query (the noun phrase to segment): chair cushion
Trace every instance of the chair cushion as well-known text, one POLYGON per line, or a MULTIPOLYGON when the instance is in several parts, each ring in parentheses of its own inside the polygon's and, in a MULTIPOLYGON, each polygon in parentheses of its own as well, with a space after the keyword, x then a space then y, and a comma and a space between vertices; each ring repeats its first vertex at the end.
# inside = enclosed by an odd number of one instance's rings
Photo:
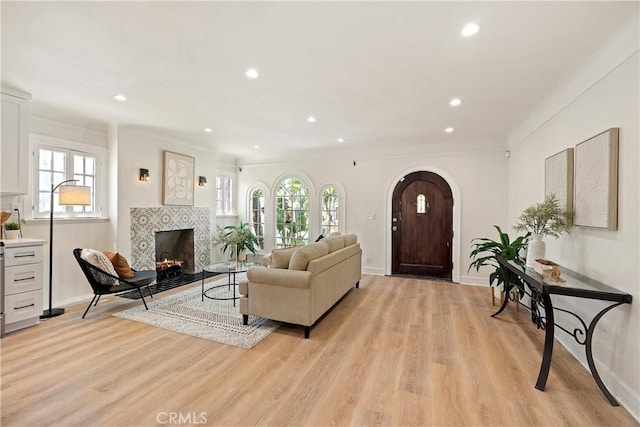
MULTIPOLYGON (((93 249, 83 248, 81 254, 81 258, 89 263, 102 270, 114 276, 118 276, 113 265, 107 256, 101 252, 93 249)), ((115 279, 103 277, 104 275, 100 273, 100 278, 96 276, 96 280, 105 285, 118 285, 119 281, 115 279), (104 283, 105 280, 112 283, 104 283)))
POLYGON ((134 273, 125 257, 124 257, 118 253, 107 251, 102 251, 108 258, 111 262, 118 276, 122 278, 134 278, 134 273))
POLYGON ((272 249, 271 260, 269 267, 272 268, 278 268, 287 269, 289 266, 290 260, 294 252, 300 248, 298 247, 290 247, 288 248, 276 249, 272 249))
POLYGON ((132 283, 139 286, 143 286, 148 285, 155 281, 157 277, 157 272, 154 270, 143 270, 134 272, 134 277, 126 280, 127 283, 132 283))

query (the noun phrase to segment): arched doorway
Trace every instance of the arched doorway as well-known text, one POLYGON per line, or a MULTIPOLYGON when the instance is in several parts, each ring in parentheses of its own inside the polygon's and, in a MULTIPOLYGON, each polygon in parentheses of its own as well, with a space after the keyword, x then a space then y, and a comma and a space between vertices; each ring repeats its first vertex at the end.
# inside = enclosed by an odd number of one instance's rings
POLYGON ((425 171, 412 172, 399 180, 393 191, 392 202, 392 252, 392 274, 399 274, 425 276, 451 280, 452 276, 453 196, 449 184, 438 174, 425 171))

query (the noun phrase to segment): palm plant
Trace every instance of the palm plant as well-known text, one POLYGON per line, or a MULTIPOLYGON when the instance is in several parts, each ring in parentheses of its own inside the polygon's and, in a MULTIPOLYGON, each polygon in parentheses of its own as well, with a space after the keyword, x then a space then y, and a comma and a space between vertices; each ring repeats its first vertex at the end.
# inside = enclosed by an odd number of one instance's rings
POLYGON ((499 241, 495 241, 488 238, 477 238, 472 240, 472 245, 473 249, 470 254, 472 261, 468 269, 468 271, 475 267, 477 272, 483 266, 492 266, 494 270, 489 277, 489 285, 494 286, 499 289, 504 289, 506 284, 511 284, 517 286, 521 292, 524 291, 524 286, 520 279, 514 274, 508 271, 503 271, 497 260, 498 255, 519 265, 524 267, 525 261, 520 255, 520 251, 526 246, 530 233, 528 233, 524 236, 520 236, 511 242, 509 235, 503 232, 500 227, 494 225, 499 234, 499 241))
POLYGON ((236 254, 236 258, 239 258, 241 252, 246 250, 256 255, 259 245, 258 238, 252 231, 249 223, 243 223, 242 220, 238 226, 232 225, 225 226, 224 228, 217 227, 217 235, 213 240, 214 243, 220 245, 220 250, 224 253, 231 249, 235 248, 236 254))

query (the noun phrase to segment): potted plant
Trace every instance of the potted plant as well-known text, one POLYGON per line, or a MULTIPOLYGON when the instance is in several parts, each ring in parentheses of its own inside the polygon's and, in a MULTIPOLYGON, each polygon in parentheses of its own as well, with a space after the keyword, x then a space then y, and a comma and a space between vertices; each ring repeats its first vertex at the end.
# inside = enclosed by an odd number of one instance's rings
POLYGON ((489 266, 495 269, 489 276, 489 285, 501 291, 505 289, 505 284, 511 283, 519 288, 521 296, 525 288, 518 276, 508 271, 503 271, 497 260, 498 255, 512 261, 521 266, 525 265, 520 253, 525 246, 529 237, 530 233, 518 237, 512 241, 507 233, 504 233, 499 226, 494 225, 499 235, 499 240, 497 241, 487 238, 476 238, 472 240, 472 245, 473 249, 470 254, 472 261, 468 269, 469 272, 474 266, 477 272, 481 266, 489 266))
POLYGON ((13 221, 9 222, 7 222, 3 224, 5 231, 5 238, 8 239, 15 239, 19 238, 20 229, 20 225, 19 222, 13 221))
POLYGON ((561 234, 569 231, 569 226, 567 221, 569 214, 561 207, 559 202, 554 193, 550 193, 546 195, 544 202, 536 203, 525 209, 519 217, 514 229, 521 232, 526 231, 531 233, 531 238, 527 250, 526 265, 529 267, 534 267, 534 260, 544 258, 545 254, 545 242, 541 239, 545 236, 549 236, 555 238, 559 238, 561 234))
POLYGON ((225 253, 229 253, 230 258, 234 258, 239 261, 242 251, 248 251, 256 255, 259 247, 258 237, 252 232, 250 224, 241 222, 238 226, 232 225, 225 226, 224 228, 217 226, 217 234, 212 241, 216 244, 220 245, 221 252, 225 253))

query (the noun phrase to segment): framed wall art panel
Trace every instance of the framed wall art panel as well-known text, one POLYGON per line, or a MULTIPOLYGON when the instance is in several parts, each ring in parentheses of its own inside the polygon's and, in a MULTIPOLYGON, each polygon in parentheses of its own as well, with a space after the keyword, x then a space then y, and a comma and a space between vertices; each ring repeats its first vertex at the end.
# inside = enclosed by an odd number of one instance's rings
POLYGON ((552 156, 545 159, 545 195, 554 193, 560 204, 560 207, 570 214, 566 219, 568 226, 572 225, 573 214, 574 178, 574 148, 568 148, 552 156))
POLYGON ((194 202, 194 184, 195 158, 188 156, 168 151, 163 151, 163 174, 162 201, 163 205, 189 206, 193 206, 194 202))
POLYGON ((618 180, 618 162, 619 128, 612 128, 576 145, 575 155, 575 208, 574 225, 603 228, 611 230, 617 230, 618 180))

